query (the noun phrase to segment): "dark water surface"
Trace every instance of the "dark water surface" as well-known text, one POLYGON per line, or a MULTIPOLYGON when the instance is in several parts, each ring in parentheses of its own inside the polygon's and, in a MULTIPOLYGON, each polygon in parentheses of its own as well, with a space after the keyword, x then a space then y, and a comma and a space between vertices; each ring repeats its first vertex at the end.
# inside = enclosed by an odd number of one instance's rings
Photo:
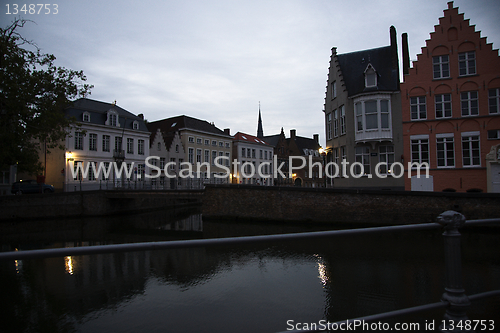
MULTIPOLYGON (((336 321, 440 301, 444 283, 444 252, 441 231, 437 229, 423 232, 399 232, 380 235, 337 237, 333 239, 205 248, 152 251, 0 262, 0 332, 278 332, 290 328, 286 321, 297 323, 317 323, 321 320, 336 321)), ((168 240, 225 237, 324 230, 333 226, 288 225, 253 223, 203 221, 196 208, 186 210, 164 211, 125 217, 39 221, 0 225, 2 251, 168 240)), ((500 288, 500 227, 466 229, 462 231, 462 251, 465 289, 468 295, 500 288)), ((500 297, 474 302, 468 312, 469 318, 495 320, 496 327, 500 329, 500 297)), ((422 330, 426 322, 442 320, 443 309, 412 316, 396 318, 393 322, 419 322, 422 330)))

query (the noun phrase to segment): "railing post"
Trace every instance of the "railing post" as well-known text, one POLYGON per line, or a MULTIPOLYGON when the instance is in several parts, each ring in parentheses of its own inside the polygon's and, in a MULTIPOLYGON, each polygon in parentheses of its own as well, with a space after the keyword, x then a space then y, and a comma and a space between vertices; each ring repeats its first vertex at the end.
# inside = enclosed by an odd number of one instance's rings
POLYGON ((444 212, 438 216, 437 222, 443 226, 445 230, 443 234, 444 238, 446 275, 445 286, 445 291, 441 299, 449 303, 439 329, 442 332, 475 332, 472 330, 465 330, 465 322, 468 318, 466 312, 470 305, 470 300, 466 295, 462 283, 461 243, 460 242, 461 235, 458 229, 464 225, 466 220, 465 216, 458 212, 449 210, 444 212))

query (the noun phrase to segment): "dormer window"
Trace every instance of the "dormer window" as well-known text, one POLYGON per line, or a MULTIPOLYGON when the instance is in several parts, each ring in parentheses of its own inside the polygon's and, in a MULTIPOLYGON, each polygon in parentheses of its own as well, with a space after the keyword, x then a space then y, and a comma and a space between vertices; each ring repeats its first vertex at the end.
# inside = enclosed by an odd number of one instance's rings
POLYGON ((368 64, 368 65, 364 73, 365 75, 365 87, 367 88, 372 87, 376 87, 377 85, 377 74, 374 68, 371 64, 368 64))
POLYGON ((88 112, 84 112, 83 115, 83 122, 90 122, 90 114, 88 112))
POLYGON ((119 127, 119 121, 118 114, 113 110, 109 110, 107 113, 107 118, 106 125, 108 125, 114 127, 119 127))
POLYGON ((139 129, 139 125, 138 121, 134 121, 133 124, 133 128, 134 130, 138 130, 139 129))

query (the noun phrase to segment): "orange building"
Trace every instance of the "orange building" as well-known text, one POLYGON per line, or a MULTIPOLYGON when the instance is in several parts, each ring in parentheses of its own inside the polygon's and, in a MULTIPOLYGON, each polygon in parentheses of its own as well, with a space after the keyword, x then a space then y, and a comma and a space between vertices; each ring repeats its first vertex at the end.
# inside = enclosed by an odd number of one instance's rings
POLYGON ((453 6, 453 2, 448 2, 448 7, 441 18, 411 68, 408 53, 407 35, 403 34, 403 81, 401 85, 405 175, 405 190, 467 192, 500 192, 500 58, 498 54, 474 26, 453 6), (429 178, 417 177, 417 171, 424 172, 425 162, 429 165, 429 178), (407 176, 411 171, 411 179, 407 176))

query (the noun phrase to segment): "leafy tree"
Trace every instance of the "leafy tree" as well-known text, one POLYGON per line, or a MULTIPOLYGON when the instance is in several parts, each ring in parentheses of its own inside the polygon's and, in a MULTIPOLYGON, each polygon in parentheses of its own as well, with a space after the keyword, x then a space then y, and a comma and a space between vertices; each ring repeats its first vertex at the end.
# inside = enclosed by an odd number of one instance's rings
POLYGON ((87 80, 83 72, 54 66, 55 56, 50 54, 42 54, 36 44, 23 38, 18 31, 29 21, 22 19, 16 19, 11 25, 4 29, 0 27, 0 141, 2 145, 0 152, 0 169, 10 165, 18 164, 18 171, 26 171, 32 173, 38 172, 43 168, 38 158, 41 147, 45 146, 49 149, 58 147, 64 149, 63 143, 70 126, 76 124, 76 120, 65 117, 63 110, 79 97, 84 97, 89 94, 93 86, 83 83, 87 80))

